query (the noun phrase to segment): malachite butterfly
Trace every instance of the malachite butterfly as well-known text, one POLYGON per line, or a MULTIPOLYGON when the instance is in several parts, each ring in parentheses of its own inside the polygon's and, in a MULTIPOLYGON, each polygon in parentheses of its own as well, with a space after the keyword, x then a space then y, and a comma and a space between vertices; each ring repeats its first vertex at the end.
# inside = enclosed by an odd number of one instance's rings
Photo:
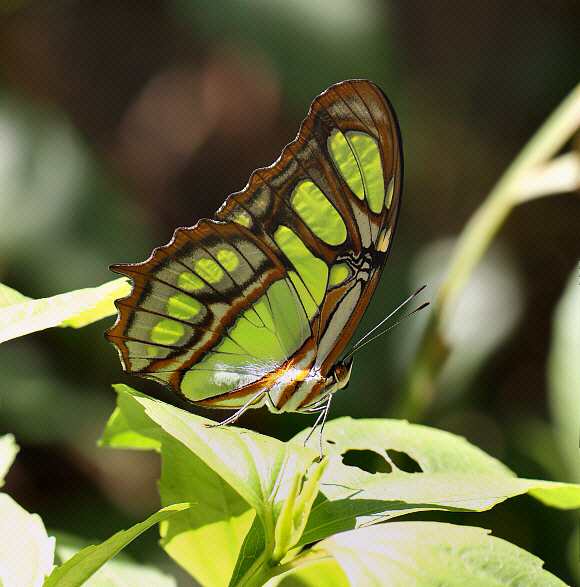
POLYGON ((150 258, 143 263, 111 266, 113 270, 133 279, 131 295, 117 301, 118 319, 105 336, 116 346, 126 371, 160 381, 194 404, 238 410, 225 423, 233 422, 245 409, 267 405, 271 411, 326 412, 333 393, 347 386, 353 362, 339 359, 354 332, 376 288, 390 248, 400 206, 403 173, 401 141, 395 114, 384 92, 369 80, 350 80, 332 86, 314 100, 295 140, 286 146, 274 165, 254 171, 245 189, 229 196, 211 221, 204 218, 191 228, 177 228, 170 243, 154 250, 150 258))

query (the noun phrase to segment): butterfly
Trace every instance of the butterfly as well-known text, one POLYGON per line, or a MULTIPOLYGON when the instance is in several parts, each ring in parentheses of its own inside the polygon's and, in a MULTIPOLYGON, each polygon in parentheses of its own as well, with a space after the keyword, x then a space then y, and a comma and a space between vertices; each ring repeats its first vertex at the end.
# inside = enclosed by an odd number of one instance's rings
POLYGON ((295 139, 285 147, 275 164, 253 171, 244 190, 231 194, 215 214, 215 220, 202 219, 191 228, 177 228, 169 244, 155 249, 147 261, 141 263, 113 265, 111 269, 133 280, 131 295, 116 301, 118 320, 105 336, 117 347, 125 371, 159 381, 193 404, 237 410, 222 423, 232 423, 245 410, 265 405, 273 412, 319 412, 326 417, 332 394, 348 385, 353 362, 340 359, 374 292, 389 252, 400 207, 403 174, 402 147, 398 123, 390 102, 379 87, 367 80, 348 80, 332 86, 315 99, 295 139))

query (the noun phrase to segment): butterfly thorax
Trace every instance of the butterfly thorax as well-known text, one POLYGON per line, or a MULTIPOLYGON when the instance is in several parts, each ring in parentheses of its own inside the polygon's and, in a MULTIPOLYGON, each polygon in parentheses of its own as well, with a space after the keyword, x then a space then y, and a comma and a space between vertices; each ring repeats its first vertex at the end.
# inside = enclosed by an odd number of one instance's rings
POLYGON ((265 403, 271 411, 277 413, 285 411, 310 412, 317 411, 326 401, 328 396, 347 386, 349 381, 353 362, 346 364, 338 361, 327 375, 322 374, 319 367, 313 366, 308 370, 292 367, 278 370, 271 375, 272 386, 265 395, 265 403))
POLYGON ((241 386, 233 392, 199 401, 198 404, 215 407, 229 407, 228 402, 240 402, 244 397, 254 408, 266 405, 273 413, 290 412, 315 412, 326 403, 327 397, 348 385, 352 368, 352 359, 346 363, 338 360, 325 374, 324 367, 316 363, 316 347, 312 338, 303 347, 282 365, 254 382, 241 386))

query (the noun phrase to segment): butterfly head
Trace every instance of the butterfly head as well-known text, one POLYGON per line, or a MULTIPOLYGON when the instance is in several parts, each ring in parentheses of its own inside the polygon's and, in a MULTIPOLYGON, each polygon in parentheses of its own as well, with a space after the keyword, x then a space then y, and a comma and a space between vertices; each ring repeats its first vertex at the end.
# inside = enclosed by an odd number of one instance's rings
POLYGON ((347 387, 351 376, 353 361, 352 357, 346 362, 340 362, 336 363, 331 374, 334 381, 335 388, 334 388, 333 392, 347 387))

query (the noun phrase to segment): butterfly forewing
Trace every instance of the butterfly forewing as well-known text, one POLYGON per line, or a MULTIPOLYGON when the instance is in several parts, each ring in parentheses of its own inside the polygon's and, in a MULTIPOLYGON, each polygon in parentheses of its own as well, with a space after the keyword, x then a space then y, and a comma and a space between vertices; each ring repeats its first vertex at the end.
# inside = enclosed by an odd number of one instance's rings
POLYGON ((179 228, 169 244, 155 250, 149 260, 140 264, 115 266, 114 270, 130 277, 135 284, 131 295, 117 302, 120 317, 106 336, 118 347, 126 371, 161 380, 190 401, 238 409, 254 396, 256 406, 267 400, 272 409, 305 409, 320 399, 315 391, 292 397, 312 368, 324 379, 340 356, 358 324, 376 286, 390 246, 398 212, 402 180, 402 156, 397 123, 391 107, 381 90, 369 81, 346 81, 330 88, 315 100, 294 141, 285 147, 279 159, 271 167, 255 170, 243 191, 230 195, 216 214, 216 221, 202 220, 192 228, 179 228))
POLYGON ((316 363, 325 375, 343 351, 358 324, 376 286, 390 246, 399 208, 402 183, 402 156, 396 119, 387 99, 378 87, 368 81, 349 81, 333 86, 314 101, 296 139, 284 149, 280 158, 272 167, 255 171, 244 191, 229 196, 215 218, 240 222, 267 234, 271 242, 277 240, 282 258, 286 257, 298 287, 304 287, 310 294, 301 296, 309 308, 318 347, 316 363), (301 253, 293 245, 299 241, 303 246, 301 253))

